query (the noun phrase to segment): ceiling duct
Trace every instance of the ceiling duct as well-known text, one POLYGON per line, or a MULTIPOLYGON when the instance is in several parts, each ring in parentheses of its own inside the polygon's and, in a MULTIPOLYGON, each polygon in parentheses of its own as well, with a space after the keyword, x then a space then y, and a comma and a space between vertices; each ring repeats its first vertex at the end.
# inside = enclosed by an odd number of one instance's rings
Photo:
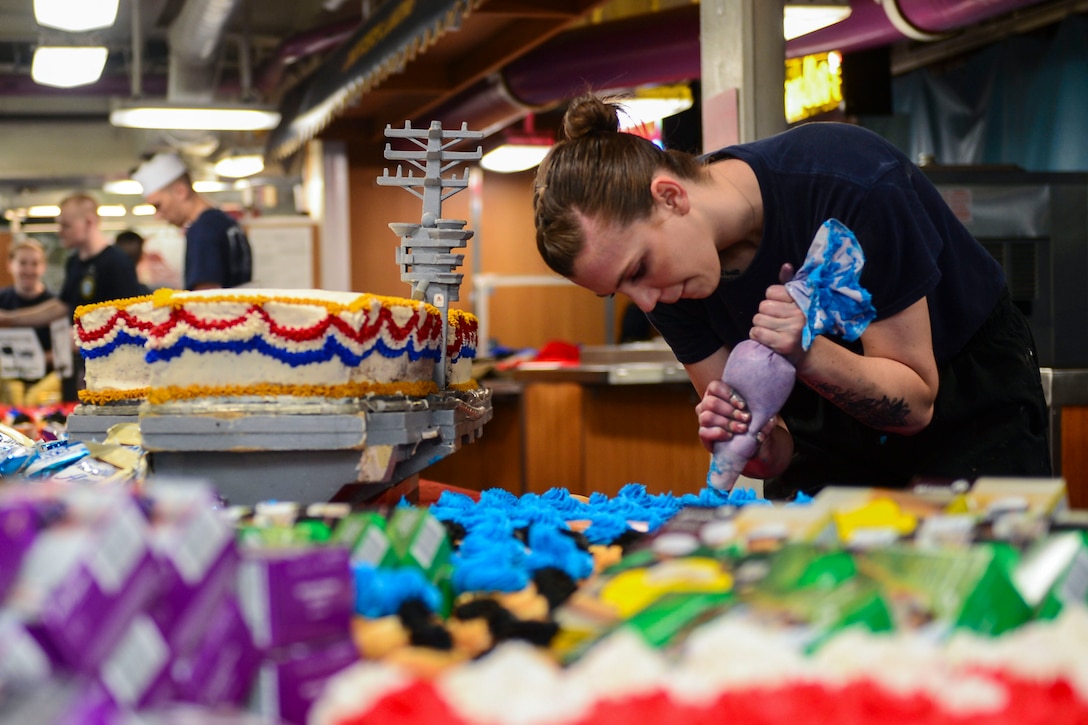
MULTIPOLYGON (((560 35, 519 58, 489 78, 446 102, 431 113, 445 125, 465 123, 492 133, 518 121, 531 112, 549 109, 590 88, 596 91, 620 90, 697 79, 701 73, 699 5, 694 4, 604 23, 586 25, 560 35)), ((1039 0, 852 0, 853 14, 844 21, 787 42, 787 58, 835 49, 850 52, 906 40, 902 25, 909 20, 917 32, 936 39, 994 17, 1037 4, 1039 0)))
POLYGON ((960 31, 996 17, 1038 4, 1043 0, 852 0, 853 11, 850 17, 839 23, 795 39, 787 43, 787 57, 794 57, 836 49, 844 51, 858 51, 907 40, 930 42, 944 38, 951 32, 960 31))
POLYGON ((216 87, 218 52, 228 21, 242 0, 187 0, 170 28, 168 35, 169 49, 169 72, 167 88, 167 99, 172 102, 190 103, 212 101, 216 87))

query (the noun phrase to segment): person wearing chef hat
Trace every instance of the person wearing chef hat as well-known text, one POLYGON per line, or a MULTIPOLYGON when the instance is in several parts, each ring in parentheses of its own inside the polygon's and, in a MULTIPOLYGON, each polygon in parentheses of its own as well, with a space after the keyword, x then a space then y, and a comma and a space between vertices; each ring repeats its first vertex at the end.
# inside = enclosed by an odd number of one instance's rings
POLYGON ((214 206, 194 190, 188 168, 182 159, 174 152, 161 152, 144 162, 133 175, 133 179, 141 184, 143 196, 147 202, 155 207, 157 217, 184 230, 186 241, 184 272, 184 286, 189 290, 229 287, 236 287, 250 282, 252 278, 252 254, 249 242, 243 229, 234 218, 214 206))

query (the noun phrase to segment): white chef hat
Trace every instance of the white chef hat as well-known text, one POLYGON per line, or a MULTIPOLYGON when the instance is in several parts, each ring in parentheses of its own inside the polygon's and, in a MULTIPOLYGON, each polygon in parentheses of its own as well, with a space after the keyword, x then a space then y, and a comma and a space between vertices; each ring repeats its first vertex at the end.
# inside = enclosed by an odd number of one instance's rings
POLYGON ((133 175, 133 179, 141 184, 143 197, 146 197, 158 191, 188 172, 186 165, 175 152, 161 152, 144 162, 133 175))

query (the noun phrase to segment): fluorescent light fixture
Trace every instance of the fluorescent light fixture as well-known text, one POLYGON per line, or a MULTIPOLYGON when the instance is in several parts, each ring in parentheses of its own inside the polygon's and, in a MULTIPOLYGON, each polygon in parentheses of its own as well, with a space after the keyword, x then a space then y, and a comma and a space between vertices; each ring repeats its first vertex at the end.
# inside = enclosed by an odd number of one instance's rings
POLYGON ((39 25, 69 32, 82 32, 112 26, 116 20, 118 10, 119 0, 34 0, 33 4, 35 19, 39 25))
POLYGON ((523 119, 520 130, 506 130, 501 133, 501 144, 485 154, 479 162, 483 169, 499 173, 514 173, 534 168, 544 159, 553 144, 553 136, 549 133, 537 133, 535 129, 535 118, 531 113, 523 119))
POLYGON ((784 5, 783 26, 785 39, 788 41, 842 21, 849 17, 851 13, 851 8, 848 0, 790 0, 784 5))
POLYGON ((103 191, 107 193, 122 195, 142 195, 142 188, 141 184, 133 179, 120 179, 108 181, 103 184, 103 191))
POLYGON ((103 217, 122 217, 126 215, 127 211, 124 205, 120 204, 104 204, 98 206, 97 209, 98 216, 103 217))
POLYGON ((135 216, 152 216, 157 212, 154 206, 150 204, 140 204, 134 206, 131 213, 135 216))
POLYGON ((483 156, 479 164, 486 170, 501 173, 513 173, 527 170, 535 167, 543 160, 550 148, 550 144, 532 143, 507 143, 494 149, 483 156))
POLYGON ((263 155, 256 153, 242 153, 242 154, 227 156, 217 161, 214 166, 215 173, 221 177, 234 178, 241 178, 251 176, 264 170, 264 160, 263 155))
POLYGON ((34 52, 31 69, 32 80, 41 85, 62 88, 70 88, 94 83, 101 77, 108 55, 107 48, 100 46, 39 46, 34 52))
POLYGON ((253 105, 226 105, 216 104, 194 105, 175 105, 165 102, 115 102, 110 115, 110 123, 115 126, 130 128, 176 130, 216 130, 239 131, 268 130, 276 127, 280 120, 280 113, 271 108, 253 105))
POLYGON ((625 130, 651 124, 691 108, 694 101, 690 87, 683 85, 669 85, 649 88, 636 89, 631 97, 620 100, 620 129, 625 130))
POLYGON ((226 191, 230 189, 230 185, 222 181, 211 179, 204 179, 202 180, 195 180, 192 185, 194 190, 199 193, 206 193, 226 191))
POLYGON ((59 215, 61 211, 59 205, 32 205, 27 208, 26 215, 31 218, 53 218, 59 215))

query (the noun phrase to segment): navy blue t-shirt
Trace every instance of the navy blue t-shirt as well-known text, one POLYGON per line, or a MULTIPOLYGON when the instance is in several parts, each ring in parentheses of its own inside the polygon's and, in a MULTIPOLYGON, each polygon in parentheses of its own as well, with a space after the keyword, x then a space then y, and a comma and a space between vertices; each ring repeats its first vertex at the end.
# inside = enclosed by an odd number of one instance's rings
POLYGON ((76 252, 67 259, 64 283, 58 296, 73 312, 77 306, 138 296, 144 293, 145 288, 138 282, 135 267, 130 257, 117 247, 111 245, 106 247, 96 256, 82 261, 76 252))
POLYGON ((738 277, 723 280, 712 297, 658 305, 649 317, 683 363, 693 363, 747 338, 753 319, 768 287, 778 282, 778 271, 785 261, 800 269, 816 231, 827 219, 838 219, 854 233, 866 255, 861 284, 871 293, 877 320, 893 316, 924 297, 928 298, 935 356, 939 365, 954 356, 988 317, 1006 285, 999 263, 959 222, 927 177, 900 151, 874 132, 847 123, 808 123, 763 140, 729 147, 708 156, 709 161, 736 157, 750 166, 758 179, 763 205, 763 236, 749 268, 738 277))
POLYGON ((234 287, 252 281, 252 261, 250 244, 242 228, 235 219, 218 209, 210 208, 201 213, 195 221, 186 229, 185 280, 186 289, 193 289, 199 284, 211 284, 223 287, 234 287))

